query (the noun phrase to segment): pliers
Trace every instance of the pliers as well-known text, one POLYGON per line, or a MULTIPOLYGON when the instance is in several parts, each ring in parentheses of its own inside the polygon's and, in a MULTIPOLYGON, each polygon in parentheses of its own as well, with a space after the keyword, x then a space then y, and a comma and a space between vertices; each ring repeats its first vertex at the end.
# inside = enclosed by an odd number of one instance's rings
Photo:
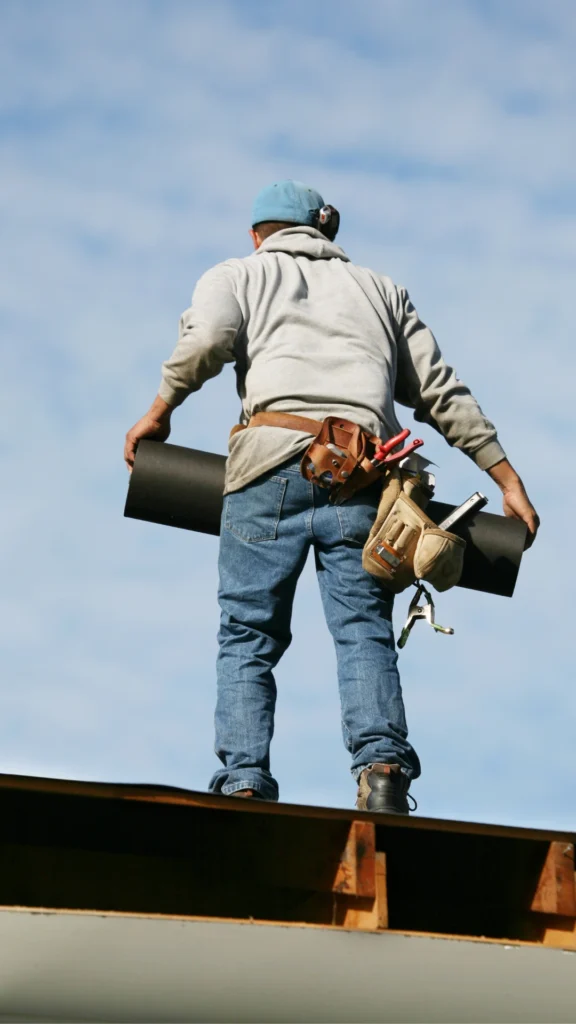
POLYGON ((370 461, 374 468, 388 466, 399 462, 412 452, 424 444, 423 439, 415 439, 399 452, 393 452, 393 449, 406 440, 410 433, 409 429, 405 428, 397 435, 384 443, 377 445, 374 458, 370 461))
POLYGON ((407 621, 398 640, 398 648, 401 649, 405 646, 415 622, 419 619, 425 619, 428 623, 435 631, 448 635, 454 635, 454 629, 450 627, 445 627, 441 626, 435 622, 435 607, 434 602, 430 593, 421 582, 414 585, 418 588, 409 606, 407 621), (419 603, 422 596, 426 599, 426 603, 422 605, 419 603))

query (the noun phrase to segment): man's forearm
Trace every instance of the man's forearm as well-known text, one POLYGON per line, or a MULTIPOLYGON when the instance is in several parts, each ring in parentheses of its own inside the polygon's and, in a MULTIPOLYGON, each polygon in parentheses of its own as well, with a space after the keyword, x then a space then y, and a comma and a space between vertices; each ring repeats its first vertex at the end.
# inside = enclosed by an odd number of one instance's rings
POLYGON ((174 411, 174 407, 169 405, 164 399, 157 395, 152 404, 148 412, 148 416, 154 421, 161 422, 169 421, 172 413, 174 411))
POLYGON ((503 459, 488 469, 486 471, 503 492, 507 489, 511 487, 517 486, 522 483, 519 476, 507 459, 503 459))

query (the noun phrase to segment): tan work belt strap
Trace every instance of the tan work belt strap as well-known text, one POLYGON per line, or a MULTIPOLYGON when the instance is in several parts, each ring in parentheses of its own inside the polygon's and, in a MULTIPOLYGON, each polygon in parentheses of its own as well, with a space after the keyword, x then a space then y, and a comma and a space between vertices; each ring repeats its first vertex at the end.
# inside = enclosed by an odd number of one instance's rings
MULTIPOLYGON (((253 414, 247 425, 237 424, 231 430, 230 436, 248 427, 269 426, 295 430, 316 436, 321 432, 325 422, 310 418, 288 413, 272 412, 261 412, 253 414)), ((375 435, 365 434, 373 444, 380 443, 380 438, 375 435)), ((343 423, 348 429, 355 425, 344 419, 343 423)), ((332 417, 336 426, 338 417, 332 417)), ((345 443, 343 437, 340 443, 345 443)))
POLYGON ((299 416, 287 413, 271 412, 260 412, 253 415, 247 425, 238 424, 232 428, 231 436, 247 427, 269 426, 285 428, 299 431, 316 436, 320 431, 322 427, 322 422, 314 419, 299 416))

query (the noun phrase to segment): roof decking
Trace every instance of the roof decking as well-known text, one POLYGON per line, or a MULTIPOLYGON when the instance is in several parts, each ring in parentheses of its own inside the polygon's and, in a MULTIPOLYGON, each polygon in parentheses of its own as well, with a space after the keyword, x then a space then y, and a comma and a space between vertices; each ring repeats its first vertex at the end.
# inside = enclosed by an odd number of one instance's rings
POLYGON ((574 838, 571 834, 411 817, 384 816, 349 810, 248 801, 165 787, 89 783, 0 775, 0 907, 48 908, 310 925, 338 928, 519 941, 576 950, 576 906, 574 882, 574 838))

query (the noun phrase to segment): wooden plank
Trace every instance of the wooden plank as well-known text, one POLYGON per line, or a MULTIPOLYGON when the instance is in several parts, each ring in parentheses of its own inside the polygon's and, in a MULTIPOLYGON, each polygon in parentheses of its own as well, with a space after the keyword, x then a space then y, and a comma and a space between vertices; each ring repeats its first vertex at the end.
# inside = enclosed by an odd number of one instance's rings
POLYGON ((376 898, 376 844, 375 825, 370 822, 354 821, 353 825, 356 848, 356 861, 357 895, 363 897, 376 898))
POLYGON ((342 895, 346 894, 374 899, 376 894, 375 885, 375 827, 371 822, 353 821, 351 824, 347 843, 342 855, 333 886, 333 891, 342 895))
POLYGON ((542 945, 569 950, 576 950, 576 920, 573 918, 565 918, 557 917, 547 923, 542 939, 542 945))
POLYGON ((380 930, 388 929, 389 923, 387 886, 387 875, 386 854, 383 852, 376 852, 376 895, 377 929, 380 930))
POLYGON ((370 931, 379 931, 388 928, 388 909, 386 885, 386 855, 382 852, 377 852, 374 858, 374 897, 353 897, 346 894, 339 894, 335 896, 335 901, 333 923, 347 929, 370 931))
POLYGON ((456 824, 396 817, 392 826, 389 816, 352 811, 280 805, 174 790, 0 777, 0 814, 3 824, 0 846, 0 903, 11 904, 238 919, 334 925, 340 927, 380 930, 392 923, 394 929, 527 940, 570 948, 576 912, 573 881, 574 845, 554 834, 490 827, 468 831, 456 824))
POLYGON ((549 830, 532 829, 411 816, 377 814, 344 808, 330 808, 247 800, 165 786, 86 782, 4 774, 0 774, 0 790, 46 793, 101 799, 217 809, 236 813, 346 821, 361 820, 395 829, 439 832, 544 841, 574 842, 574 834, 549 830))
POLYGON ((388 927, 388 912, 386 882, 386 855, 382 852, 376 852, 375 826, 370 822, 354 821, 351 825, 348 841, 344 850, 334 884, 335 897, 333 919, 332 923, 348 929, 376 931, 388 927))
POLYGON ((574 844, 554 841, 550 843, 548 852, 531 906, 531 910, 538 913, 561 916, 570 918, 576 916, 576 899, 574 849, 574 844))

